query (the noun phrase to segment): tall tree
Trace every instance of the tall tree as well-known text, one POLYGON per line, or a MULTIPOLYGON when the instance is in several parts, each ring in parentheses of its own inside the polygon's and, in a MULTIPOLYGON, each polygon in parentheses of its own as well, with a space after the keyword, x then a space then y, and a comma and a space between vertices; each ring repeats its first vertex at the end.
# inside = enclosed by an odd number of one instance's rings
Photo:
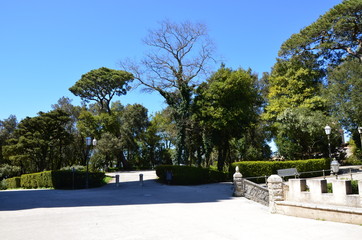
POLYGON ((125 95, 130 88, 128 83, 133 80, 132 74, 124 71, 118 70, 114 70, 103 67, 98 69, 93 70, 85 74, 69 89, 74 95, 79 96, 85 101, 96 101, 101 106, 102 110, 110 114, 111 112, 111 99, 115 96, 125 95))
POLYGON ((349 59, 342 64, 334 69, 330 69, 328 76, 329 83, 325 90, 325 96, 328 101, 328 104, 331 110, 331 114, 340 122, 345 129, 352 133, 352 137, 355 141, 357 146, 360 146, 360 137, 357 131, 358 127, 362 126, 362 65, 357 59, 349 59))
POLYGON ((324 145, 321 136, 325 136, 322 125, 328 123, 328 113, 325 99, 321 96, 322 82, 324 73, 317 61, 317 56, 307 53, 303 55, 297 55, 289 59, 279 59, 273 68, 268 80, 269 84, 268 103, 265 107, 265 111, 261 117, 268 122, 270 126, 280 154, 284 157, 291 159, 305 158, 312 157, 314 154, 322 149, 324 145))
POLYGON ((191 108, 191 104, 195 88, 199 84, 198 79, 199 74, 204 72, 208 62, 211 59, 214 48, 208 36, 206 26, 198 23, 185 22, 178 24, 167 21, 162 21, 159 29, 150 31, 148 36, 144 39, 144 43, 150 48, 150 51, 142 61, 141 66, 133 63, 120 63, 126 70, 132 72, 136 79, 149 90, 156 91, 165 98, 166 102, 172 110, 177 129, 176 154, 176 160, 178 164, 183 164, 187 162, 189 156, 186 146, 187 130, 190 124, 191 108))
POLYGON ((39 112, 39 116, 31 118, 27 117, 20 122, 17 129, 15 130, 13 138, 9 140, 9 144, 5 147, 4 152, 15 165, 21 166, 23 172, 30 173, 28 172, 42 171, 46 169, 52 170, 61 168, 63 165, 63 154, 64 146, 68 145, 71 141, 71 135, 64 129, 70 120, 69 115, 61 110, 54 110, 47 113, 39 112))
POLYGON ((0 121, 0 164, 4 163, 5 160, 3 156, 3 150, 2 152, 3 147, 6 143, 7 140, 10 139, 16 128, 18 123, 17 124, 17 119, 15 115, 10 115, 7 119, 1 120, 0 121))
POLYGON ((218 169, 222 171, 226 160, 230 160, 230 140, 233 138, 240 138, 245 130, 252 124, 256 122, 258 113, 259 113, 262 101, 257 88, 257 76, 251 72, 251 70, 246 71, 242 69, 234 70, 222 66, 219 70, 210 77, 206 83, 201 84, 198 90, 198 96, 196 99, 196 105, 198 109, 198 119, 206 131, 212 132, 212 140, 218 151, 218 169))
POLYGON ((338 64, 345 56, 352 56, 358 59, 362 64, 362 2, 359 0, 344 0, 342 3, 337 5, 320 17, 315 22, 301 30, 300 32, 291 36, 288 40, 284 42, 280 50, 279 56, 289 58, 297 54, 302 54, 306 52, 311 52, 318 55, 320 58, 328 63, 338 64))
POLYGON ((129 163, 138 165, 140 162, 140 142, 144 141, 144 135, 149 125, 148 114, 147 115, 148 110, 143 106, 139 104, 134 104, 132 105, 127 105, 123 111, 121 117, 121 139, 124 145, 124 148, 127 149, 127 159, 129 163))

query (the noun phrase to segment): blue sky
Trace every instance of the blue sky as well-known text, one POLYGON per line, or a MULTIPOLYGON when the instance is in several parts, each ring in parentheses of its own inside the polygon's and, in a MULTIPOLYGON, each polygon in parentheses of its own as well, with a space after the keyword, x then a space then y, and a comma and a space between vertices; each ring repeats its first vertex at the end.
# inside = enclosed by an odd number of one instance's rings
MULTIPOLYGON (((119 61, 128 58, 141 58, 147 49, 142 43, 142 39, 146 36, 148 29, 157 29, 159 21, 166 19, 177 22, 188 20, 206 24, 210 35, 216 45, 216 57, 223 60, 227 67, 236 68, 249 68, 258 73, 269 72, 275 61, 280 45, 294 33, 307 26, 335 5, 343 0, 261 0, 257 1, 243 0, 226 0, 222 1, 190 0, 177 1, 153 0, 132 1, 110 0, 0 0, 0 120, 4 119, 13 114, 20 120, 27 116, 34 117, 40 111, 46 112, 63 96, 73 99, 73 105, 80 105, 80 99, 67 90, 85 73, 93 69, 104 67, 119 69, 119 61)), ((148 94, 136 89, 128 94, 115 99, 125 104, 141 103, 148 108, 150 113, 160 110, 165 107, 163 100, 158 94, 148 94)))

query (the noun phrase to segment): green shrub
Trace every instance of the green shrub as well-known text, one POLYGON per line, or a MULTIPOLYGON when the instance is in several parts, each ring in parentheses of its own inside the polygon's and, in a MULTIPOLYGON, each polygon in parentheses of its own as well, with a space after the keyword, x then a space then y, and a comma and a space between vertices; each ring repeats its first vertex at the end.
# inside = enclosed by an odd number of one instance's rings
POLYGON ((0 165, 0 180, 10 178, 17 176, 19 176, 21 172, 21 168, 17 166, 13 166, 8 164, 2 164, 4 165, 0 165))
MULTIPOLYGON (((26 188, 44 188, 67 189, 73 189, 73 180, 74 182, 74 188, 77 189, 85 188, 86 182, 86 172, 80 171, 75 171, 75 172, 64 170, 59 170, 57 171, 48 171, 36 173, 29 174, 25 174, 21 176, 21 187, 26 188)), ((91 189, 91 187, 98 187, 104 185, 104 181, 105 174, 100 172, 93 173, 93 172, 89 174, 89 178, 88 185, 91 189)))
POLYGON ((21 177, 12 177, 14 178, 9 178, 5 180, 6 182, 7 188, 12 189, 16 188, 20 188, 21 186, 21 177))
POLYGON ((209 183, 225 181, 227 180, 227 174, 225 173, 214 170, 203 168, 187 166, 164 165, 160 165, 156 167, 156 173, 159 178, 161 182, 167 182, 166 177, 166 172, 168 171, 172 173, 172 181, 169 183, 176 185, 192 185, 209 183))
POLYGON ((353 165, 362 165, 362 160, 358 159, 359 158, 355 155, 353 155, 349 157, 342 162, 342 165, 348 166, 353 165))
MULTIPOLYGON (((60 171, 52 171, 52 180, 54 188, 59 189, 71 189, 74 187, 74 189, 78 189, 85 188, 86 181, 86 177, 87 173, 82 171, 74 171, 76 172, 59 170, 60 171), (74 186, 73 185, 74 182, 74 186)), ((103 185, 104 183, 105 173, 101 172, 90 172, 88 176, 88 185, 90 188, 93 187, 98 187, 103 185)))
MULTIPOLYGON (((300 173, 302 172, 319 171, 325 169, 330 169, 330 163, 328 159, 311 159, 307 160, 283 161, 254 161, 236 162, 232 164, 233 171, 237 165, 244 178, 250 177, 263 176, 269 176, 273 174, 277 174, 277 169, 296 168, 300 173)), ((309 177, 322 175, 322 172, 312 173, 304 174, 300 177, 309 177)))
POLYGON ((53 187, 52 176, 52 171, 43 171, 45 172, 41 172, 29 174, 25 174, 21 176, 21 187, 30 189, 33 188, 49 188, 53 187))
POLYGON ((8 188, 6 179, 4 179, 0 181, 0 190, 6 190, 8 188))

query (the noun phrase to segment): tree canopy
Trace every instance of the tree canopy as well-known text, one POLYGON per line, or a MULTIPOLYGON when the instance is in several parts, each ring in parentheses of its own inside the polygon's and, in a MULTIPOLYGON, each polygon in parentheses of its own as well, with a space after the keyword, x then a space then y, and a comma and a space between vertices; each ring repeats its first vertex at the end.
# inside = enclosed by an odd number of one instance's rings
POLYGON ((212 133, 212 141, 218 150, 218 166, 219 170, 223 170, 226 159, 230 159, 230 141, 233 137, 238 139, 242 137, 244 132, 254 123, 256 123, 258 114, 262 103, 257 87, 257 76, 252 74, 251 70, 246 71, 242 69, 232 70, 223 66, 209 78, 208 81, 200 85, 197 92, 198 94, 195 102, 197 110, 196 117, 204 128, 212 133))
POLYGON ((320 17, 315 22, 301 30, 300 32, 291 36, 288 40, 283 43, 279 52, 279 56, 287 58, 307 52, 317 54, 320 59, 328 63, 337 64, 344 58, 347 56, 352 56, 358 59, 362 63, 362 2, 359 0, 346 0, 337 5, 320 17))
POLYGON ((214 49, 213 45, 208 36, 206 26, 199 23, 184 22, 179 24, 167 20, 161 22, 159 28, 155 30, 150 30, 148 35, 144 40, 145 45, 149 46, 149 52, 141 62, 140 65, 134 63, 126 62, 121 63, 122 67, 128 71, 132 72, 136 79, 150 91, 157 91, 164 97, 166 102, 172 110, 173 118, 175 120, 177 132, 176 147, 176 162, 179 164, 184 164, 188 162, 189 156, 185 142, 188 134, 187 129, 190 128, 191 105, 195 88, 199 82, 198 76, 205 71, 209 60, 211 60, 214 49))
POLYGON ((118 70, 114 70, 103 67, 98 69, 92 70, 84 75, 71 87, 69 89, 73 94, 80 97, 85 101, 95 101, 100 104, 101 108, 105 111, 109 113, 111 112, 110 104, 113 97, 116 96, 125 95, 130 88, 129 84, 133 79, 132 74, 124 71, 118 70))

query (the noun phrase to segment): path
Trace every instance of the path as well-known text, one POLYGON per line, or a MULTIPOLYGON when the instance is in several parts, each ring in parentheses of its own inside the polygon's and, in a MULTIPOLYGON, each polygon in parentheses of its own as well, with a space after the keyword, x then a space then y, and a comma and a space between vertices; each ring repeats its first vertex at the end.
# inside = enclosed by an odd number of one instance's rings
POLYGON ((227 239, 295 239, 322 240, 345 239, 354 240, 361 239, 362 233, 362 226, 330 222, 279 215, 269 213, 267 207, 243 198, 232 198, 231 183, 212 184, 196 186, 173 186, 163 185, 152 180, 155 176, 154 171, 143 172, 145 181, 143 188, 138 181, 139 172, 121 173, 121 185, 117 188, 114 183, 101 188, 81 190, 28 190, 0 191, 0 239, 5 240, 35 239, 39 240, 60 239, 108 240, 147 239, 155 240, 172 239, 218 240, 227 239))

